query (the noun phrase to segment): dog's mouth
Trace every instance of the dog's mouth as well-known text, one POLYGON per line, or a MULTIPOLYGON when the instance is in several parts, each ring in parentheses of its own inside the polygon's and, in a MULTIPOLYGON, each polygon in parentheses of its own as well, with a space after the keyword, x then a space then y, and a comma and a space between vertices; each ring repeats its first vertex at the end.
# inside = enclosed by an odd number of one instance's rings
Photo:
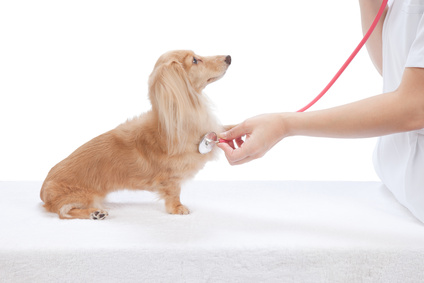
POLYGON ((207 81, 208 84, 216 81, 222 78, 225 74, 225 71, 222 75, 215 77, 209 78, 207 81))
POLYGON ((209 79, 208 78, 207 83, 215 82, 214 81, 218 80, 218 77, 213 77, 209 79))

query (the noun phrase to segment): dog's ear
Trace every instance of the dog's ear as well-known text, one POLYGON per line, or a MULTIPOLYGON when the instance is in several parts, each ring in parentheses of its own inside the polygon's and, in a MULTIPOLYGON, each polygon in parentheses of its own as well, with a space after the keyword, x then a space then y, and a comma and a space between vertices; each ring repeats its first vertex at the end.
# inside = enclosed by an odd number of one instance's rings
POLYGON ((151 75, 149 81, 149 97, 151 101, 153 111, 157 111, 159 119, 161 134, 165 135, 167 139, 168 150, 168 154, 174 155, 182 152, 186 145, 186 140, 187 132, 190 131, 190 126, 193 122, 192 120, 195 114, 197 107, 200 102, 197 94, 191 85, 186 73, 182 66, 179 62, 174 61, 169 63, 157 66, 151 75))

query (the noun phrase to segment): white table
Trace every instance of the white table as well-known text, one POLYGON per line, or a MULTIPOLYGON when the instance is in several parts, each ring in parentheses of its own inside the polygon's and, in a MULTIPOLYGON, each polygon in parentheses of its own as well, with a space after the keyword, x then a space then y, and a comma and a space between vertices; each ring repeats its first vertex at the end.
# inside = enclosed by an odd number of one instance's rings
POLYGON ((105 204, 110 216, 105 221, 79 220, 60 220, 56 214, 44 212, 39 196, 40 182, 0 182, 0 282, 424 282, 424 225, 413 217, 405 208, 399 205, 388 190, 378 182, 345 182, 245 181, 223 182, 192 181, 184 186, 181 197, 183 203, 193 212, 186 216, 166 215, 163 203, 152 193, 141 191, 123 191, 110 194, 105 204))

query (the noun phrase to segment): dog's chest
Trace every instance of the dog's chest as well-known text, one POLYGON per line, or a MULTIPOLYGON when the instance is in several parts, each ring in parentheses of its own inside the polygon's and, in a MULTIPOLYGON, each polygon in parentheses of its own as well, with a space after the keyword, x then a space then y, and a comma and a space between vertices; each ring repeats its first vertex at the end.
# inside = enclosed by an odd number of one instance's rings
POLYGON ((180 179, 182 180, 192 178, 198 171, 202 169, 207 162, 214 158, 214 152, 207 154, 203 155, 197 152, 195 153, 182 155, 180 156, 175 156, 168 158, 167 162, 161 166, 161 171, 168 176, 173 179, 180 179))

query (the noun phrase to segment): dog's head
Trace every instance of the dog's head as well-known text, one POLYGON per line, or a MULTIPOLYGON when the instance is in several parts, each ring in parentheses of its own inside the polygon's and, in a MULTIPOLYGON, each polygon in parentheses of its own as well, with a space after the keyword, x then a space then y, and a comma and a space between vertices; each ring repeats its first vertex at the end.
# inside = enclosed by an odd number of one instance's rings
MULTIPOLYGON (((156 72, 164 71, 171 75, 174 75, 173 79, 187 80, 191 87, 199 94, 208 84, 221 78, 225 73, 231 62, 231 56, 212 56, 204 57, 197 55, 192 51, 178 50, 176 51, 171 51, 164 54, 159 58, 157 62, 150 78, 150 84, 152 84, 154 80, 158 80, 156 72)), ((170 77, 163 77, 169 80, 173 78, 170 77)))
POLYGON ((208 106, 205 99, 202 94, 202 90, 210 83, 216 81, 222 77, 231 63, 231 56, 214 56, 204 57, 196 55, 194 52, 181 50, 167 52, 159 58, 149 79, 149 95, 152 105, 152 110, 158 114, 161 132, 168 137, 168 154, 175 154, 181 152, 185 143, 188 132, 192 131, 197 128, 195 123, 200 123, 205 119, 201 119, 202 115, 208 115, 208 106), (182 147, 174 146, 179 143, 182 147))

